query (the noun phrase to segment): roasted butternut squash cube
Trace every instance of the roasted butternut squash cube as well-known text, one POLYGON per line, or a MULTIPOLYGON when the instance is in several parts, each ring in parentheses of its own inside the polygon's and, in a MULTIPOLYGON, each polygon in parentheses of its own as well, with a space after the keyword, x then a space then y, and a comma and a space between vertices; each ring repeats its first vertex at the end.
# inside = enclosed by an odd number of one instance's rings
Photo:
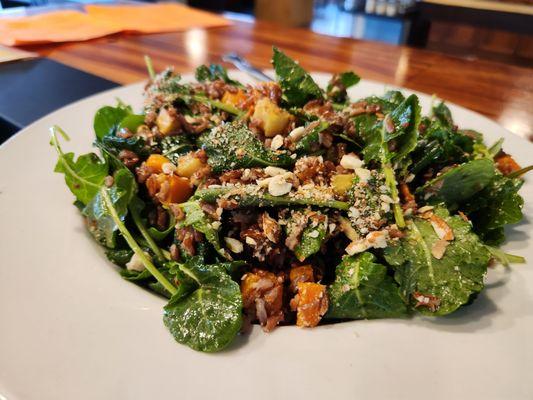
POLYGON ((291 120, 291 115, 286 111, 282 109, 268 98, 261 98, 256 102, 254 112, 252 118, 259 121, 266 137, 273 137, 284 132, 291 120))
POLYGON ((181 203, 186 201, 193 193, 193 188, 190 183, 189 179, 182 177, 174 175, 164 175, 169 182, 169 187, 168 192, 163 202, 164 204, 177 203, 181 203))
POLYGON ((156 120, 156 124, 158 128, 160 133, 165 136, 178 129, 180 124, 178 119, 176 115, 172 112, 165 108, 162 108, 159 112, 156 120))
POLYGON ((246 101, 246 96, 244 92, 240 89, 238 91, 233 93, 228 91, 225 92, 221 100, 225 103, 233 105, 233 106, 238 107, 243 103, 246 101))
POLYGON ((291 301, 291 309, 297 312, 297 326, 302 327, 313 327, 319 324, 322 317, 328 310, 328 300, 326 286, 317 283, 303 282, 297 283, 298 293, 291 301))
POLYGON ((206 164, 202 162, 202 160, 195 155, 195 154, 191 152, 179 158, 177 167, 176 172, 179 176, 190 178, 193 174, 202 168, 206 166, 206 164))
POLYGON ((353 180, 355 176, 354 174, 336 174, 331 179, 331 184, 334 192, 339 195, 344 195, 350 189, 353 184, 353 180))
POLYGON ((146 166, 150 169, 152 173, 156 173, 159 174, 163 172, 162 166, 167 163, 171 163, 169 159, 162 155, 158 154, 151 154, 146 161, 146 166))
POLYGON ((497 169, 504 175, 506 176, 512 173, 521 169, 520 165, 509 155, 507 154, 502 154, 504 155, 497 156, 495 161, 497 169))
POLYGON ((314 274, 313 269, 311 265, 304 265, 302 266, 293 267, 290 271, 289 275, 290 281, 290 286, 292 291, 295 292, 297 291, 297 284, 301 282, 314 282, 314 274))

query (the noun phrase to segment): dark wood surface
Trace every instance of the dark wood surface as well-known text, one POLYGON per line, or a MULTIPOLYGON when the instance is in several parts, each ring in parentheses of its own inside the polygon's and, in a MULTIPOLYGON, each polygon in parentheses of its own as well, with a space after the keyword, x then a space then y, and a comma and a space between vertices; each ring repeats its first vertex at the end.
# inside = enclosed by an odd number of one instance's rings
POLYGON ((431 94, 466 107, 492 118, 511 131, 525 137, 533 135, 533 69, 474 59, 464 59, 429 51, 373 42, 323 36, 303 29, 284 28, 265 22, 248 23, 235 21, 234 26, 207 30, 197 29, 186 32, 137 36, 129 35, 118 35, 81 43, 36 46, 29 49, 66 64, 122 84, 136 82, 146 77, 146 70, 143 59, 144 54, 150 55, 157 70, 173 64, 178 71, 186 72, 205 62, 221 62, 221 56, 228 52, 235 51, 248 58, 251 63, 264 68, 270 67, 271 47, 276 45, 298 60, 307 70, 332 72, 353 69, 364 78, 376 80, 431 94))

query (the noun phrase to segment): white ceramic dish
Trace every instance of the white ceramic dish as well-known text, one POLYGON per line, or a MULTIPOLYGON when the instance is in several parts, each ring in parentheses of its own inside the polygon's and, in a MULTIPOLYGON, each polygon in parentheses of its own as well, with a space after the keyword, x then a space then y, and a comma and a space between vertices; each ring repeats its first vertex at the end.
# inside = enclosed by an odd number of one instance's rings
MULTIPOLYGON (((0 147, 0 255, 0 400, 163 399, 327 399, 515 399, 533 399, 531 371, 533 364, 533 245, 528 221, 533 217, 533 184, 527 180, 520 194, 526 199, 524 222, 509 230, 507 250, 528 257, 529 264, 489 270, 488 287, 473 305, 445 318, 429 319, 358 321, 321 327, 309 330, 292 327, 278 329, 267 335, 256 328, 250 336, 241 337, 227 351, 212 355, 195 352, 175 342, 162 323, 163 300, 121 279, 86 231, 62 176, 52 173, 56 158, 49 142, 48 127, 57 123, 71 135, 73 141, 64 144, 65 150, 81 153, 89 151, 93 140, 92 119, 95 112, 102 105, 115 103, 117 97, 140 108, 142 83, 109 91, 72 104, 34 123, 0 147)), ((488 142, 505 137, 504 147, 523 165, 531 163, 532 145, 476 113, 451 105, 454 118, 460 126, 473 128, 485 133, 488 142)), ((350 94, 355 97, 383 93, 384 85, 364 80, 350 94)), ((430 96, 420 95, 426 112, 431 100, 430 96)), ((315 73, 316 79, 323 84, 329 76, 315 73)), ((235 72, 237 79, 249 80, 235 72)))

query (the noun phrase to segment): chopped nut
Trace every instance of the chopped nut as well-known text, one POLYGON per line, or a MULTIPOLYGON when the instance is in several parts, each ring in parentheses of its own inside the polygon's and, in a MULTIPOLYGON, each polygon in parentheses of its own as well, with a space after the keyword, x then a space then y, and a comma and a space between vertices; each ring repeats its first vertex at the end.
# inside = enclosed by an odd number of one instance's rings
POLYGON ((244 249, 243 243, 238 240, 230 237, 225 237, 224 240, 229 250, 236 254, 237 254, 241 253, 244 249))
POLYGON ((176 169, 176 167, 174 164, 170 163, 164 163, 162 166, 162 172, 165 174, 169 175, 173 173, 176 169))
POLYGON ((369 247, 365 240, 363 239, 358 239, 360 240, 353 241, 347 246, 345 250, 348 255, 352 255, 360 253, 366 251, 369 247))
POLYGON ((270 166, 269 166, 265 168, 264 171, 268 176, 273 177, 279 175, 283 175, 287 173, 288 171, 282 168, 270 166))
POLYGON ((286 194, 290 192, 292 187, 292 184, 286 181, 284 177, 280 175, 275 175, 277 176, 272 177, 268 184, 268 191, 271 195, 276 196, 281 196, 286 194))
POLYGON ((360 181, 365 183, 368 182, 369 178, 371 177, 371 173, 368 169, 362 168, 355 168, 354 170, 358 177, 359 177, 360 181))
MULTIPOLYGON (((126 265, 127 270, 141 272, 145 269, 145 266, 141 259, 137 254, 138 253, 134 253, 130 260, 126 265)), ((146 258, 150 258, 150 256, 149 255, 145 253, 146 258)))
POLYGON ((423 214, 434 209, 434 207, 432 206, 424 206, 420 208, 419 207, 418 212, 419 214, 423 214))
POLYGON ((454 238, 453 230, 451 228, 445 221, 445 220, 441 218, 434 214, 432 214, 429 219, 432 226, 439 239, 443 239, 449 241, 453 240, 454 238))
POLYGON ((445 253, 447 247, 450 243, 449 241, 441 239, 438 239, 433 245, 431 249, 431 252, 434 258, 438 259, 442 259, 445 253))
POLYGON ((355 153, 348 153, 343 156, 340 162, 340 165, 344 168, 354 170, 358 168, 362 168, 363 162, 355 153))
POLYGON ((305 127, 304 129, 303 125, 292 130, 289 134, 289 138, 293 141, 297 141, 302 138, 305 133, 305 127))
POLYGON ((270 146, 272 150, 277 150, 283 146, 284 142, 284 137, 281 135, 276 135, 272 140, 270 146))

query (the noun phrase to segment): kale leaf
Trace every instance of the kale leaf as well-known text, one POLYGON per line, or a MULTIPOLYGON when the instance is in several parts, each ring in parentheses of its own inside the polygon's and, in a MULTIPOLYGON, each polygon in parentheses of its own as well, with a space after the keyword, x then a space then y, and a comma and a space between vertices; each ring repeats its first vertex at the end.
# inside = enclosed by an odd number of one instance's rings
POLYGON ((220 80, 232 85, 242 85, 236 81, 229 78, 226 68, 218 64, 210 64, 209 66, 206 65, 202 65, 197 68, 195 74, 196 79, 200 82, 220 80))
POLYGON ((524 203, 523 198, 517 193, 523 184, 523 180, 519 178, 508 178, 498 173, 490 183, 474 197, 470 199, 461 206, 461 210, 468 215, 474 225, 474 230, 481 238, 485 242, 492 245, 496 245, 500 244, 504 241, 505 237, 503 229, 505 225, 517 223, 522 219, 522 208, 524 203))
POLYGON ((214 173, 221 173, 228 170, 243 168, 272 166, 285 167, 292 165, 295 161, 285 152, 278 152, 265 148, 261 142, 257 139, 253 133, 245 124, 238 122, 228 123, 213 129, 201 137, 200 141, 208 156, 208 162, 211 166, 214 173))
POLYGON ((315 99, 322 99, 324 96, 322 89, 318 86, 309 74, 295 61, 286 55, 274 46, 272 63, 275 70, 277 79, 281 87, 283 93, 282 97, 285 103, 289 106, 294 106, 298 107, 302 106, 309 101, 315 99))
POLYGON ((242 299, 239 285, 231 279, 223 266, 215 264, 206 265, 196 256, 184 264, 177 264, 173 270, 180 282, 178 291, 164 308, 164 323, 177 341, 199 351, 210 352, 220 351, 232 342, 242 326, 242 299))
POLYGON ((344 103, 348 100, 347 91, 348 88, 355 85, 360 81, 360 77, 352 71, 348 71, 342 73, 333 75, 333 76, 328 84, 326 91, 328 97, 336 103, 344 103))
POLYGON ((105 135, 101 140, 102 146, 106 148, 109 152, 115 155, 119 154, 121 150, 130 150, 143 157, 147 157, 150 153, 150 148, 146 144, 145 140, 141 136, 136 136, 128 138, 123 138, 118 136, 110 135, 105 135))
POLYGON ((318 150, 320 146, 320 133, 329 127, 329 123, 322 121, 318 121, 310 123, 305 129, 309 132, 299 140, 296 144, 296 152, 303 154, 309 154, 313 152, 318 150))
POLYGON ((366 319, 400 317, 407 315, 407 308, 399 293, 399 289, 393 278, 387 275, 387 267, 376 262, 376 257, 372 254, 366 252, 356 256, 345 256, 336 269, 336 277, 334 282, 328 289, 328 294, 330 306, 325 318, 354 319, 366 319))
POLYGON ((440 122, 443 126, 450 129, 454 129, 454 123, 451 112, 444 102, 441 101, 437 106, 432 106, 432 111, 434 118, 440 122))
POLYGON ((113 185, 109 188, 101 186, 97 193, 83 210, 83 215, 87 217, 87 221, 88 229, 98 242, 108 248, 114 248, 116 244, 116 236, 118 229, 115 216, 123 222, 128 212, 128 206, 136 193, 137 187, 134 177, 130 171, 124 168, 116 171, 113 177, 114 181, 113 185))
POLYGON ((437 207, 434 211, 437 216, 444 220, 453 231, 455 239, 449 243, 442 258, 438 259, 433 256, 432 248, 439 239, 431 223, 420 217, 415 217, 408 225, 408 229, 405 236, 396 244, 385 249, 384 256, 386 260, 395 270, 395 278, 400 286, 400 292, 405 301, 422 313, 428 315, 444 315, 449 314, 470 301, 471 297, 483 289, 483 280, 490 257, 490 253, 472 230, 470 224, 457 216, 450 216, 447 210, 443 207, 437 207), (424 302, 420 303, 421 299, 434 299, 434 308, 426 306, 424 302))
POLYGON ((366 139, 366 146, 363 152, 366 161, 375 160, 383 163, 400 161, 416 147, 418 136, 418 128, 420 121, 420 107, 416 95, 412 95, 403 101, 389 113, 385 117, 379 124, 375 125, 369 134, 366 139))
POLYGON ((448 207, 453 210, 457 209, 458 205, 467 200, 485 188, 493 179, 495 175, 495 170, 493 162, 489 159, 476 159, 468 162, 459 166, 452 168, 438 176, 419 189, 417 193, 426 193, 426 195, 432 195, 432 202, 445 202, 448 207))

